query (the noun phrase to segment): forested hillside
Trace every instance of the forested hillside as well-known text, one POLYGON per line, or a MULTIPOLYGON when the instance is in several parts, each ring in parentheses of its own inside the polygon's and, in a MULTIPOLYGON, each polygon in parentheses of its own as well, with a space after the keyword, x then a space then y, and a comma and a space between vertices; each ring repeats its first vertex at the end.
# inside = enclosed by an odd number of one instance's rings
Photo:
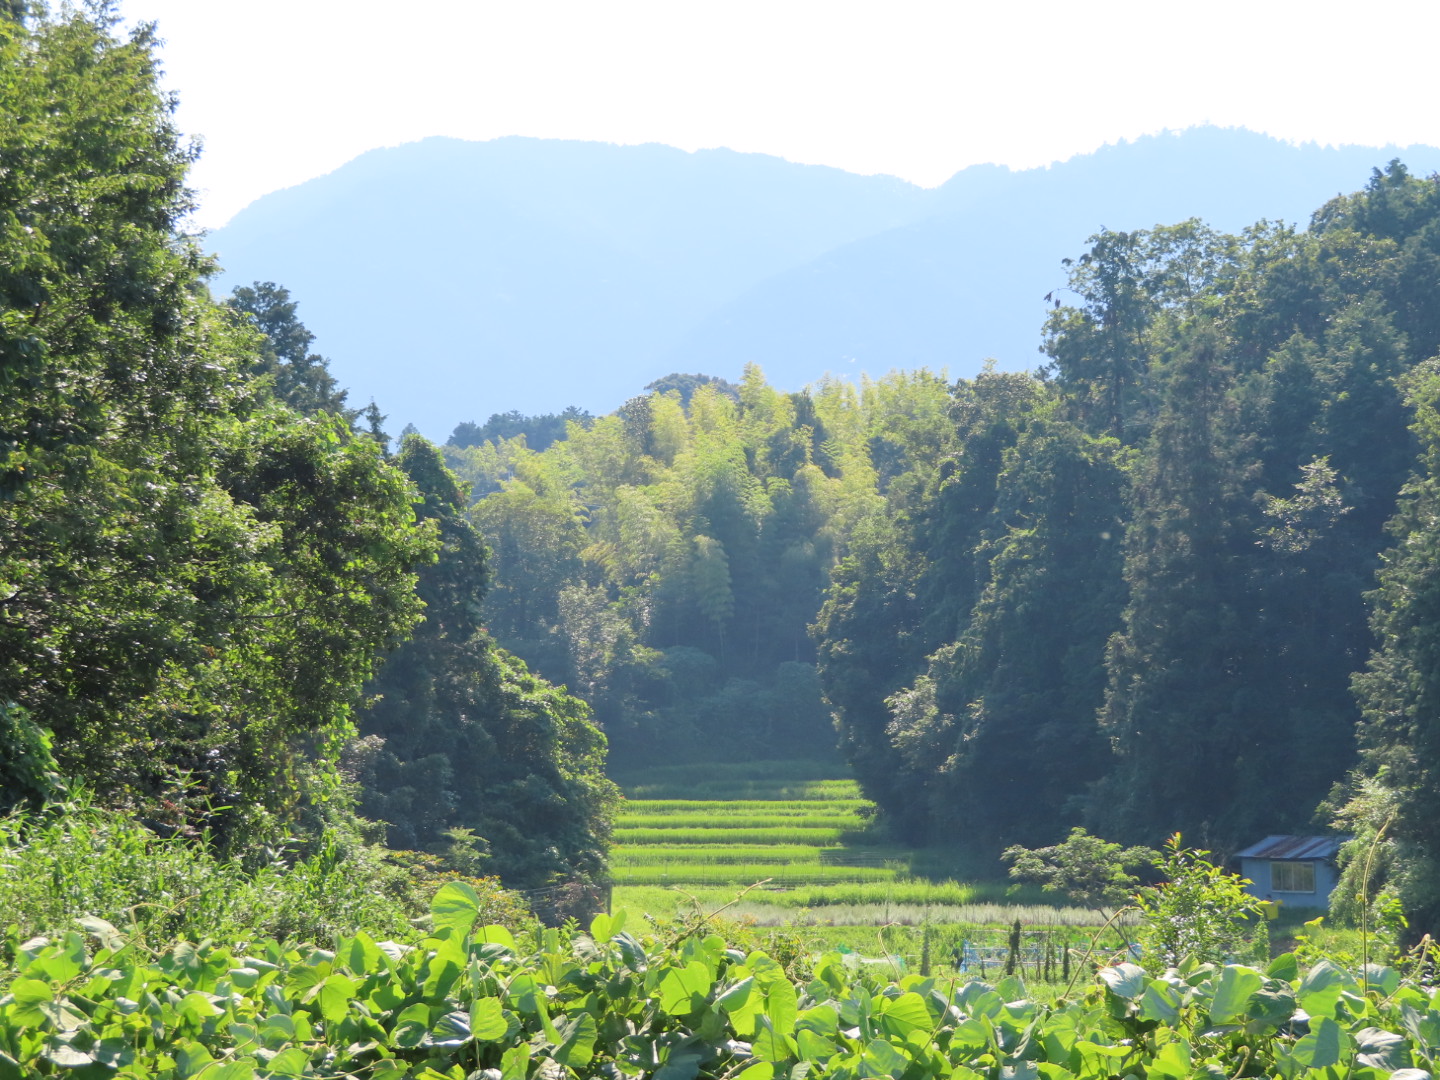
POLYGON ((1393 163, 1299 229, 1265 222, 1231 236, 1196 222, 1095 235, 1052 298, 1041 372, 985 371, 954 383, 926 368, 781 392, 751 363, 739 380, 674 372, 609 414, 499 412, 438 447, 411 430, 393 445, 380 405, 352 402, 285 287, 264 279, 217 296, 214 263, 186 230, 192 149, 174 128, 149 27, 123 36, 109 0, 58 8, 0 0, 0 1077, 372 1080, 753 1080, 1321 1076, 1420 1080, 1440 1062, 1440 860, 1440 184, 1393 163), (1188 840, 1220 849, 1318 821, 1356 833, 1332 911, 1358 932, 1262 903, 1188 840), (1004 844, 1053 842, 1077 824, 1066 845, 1004 854, 1036 886, 940 880, 956 847, 990 866, 1004 844), (631 796, 608 867, 622 769, 631 796), (1089 910, 1027 903, 1043 886, 1089 910))
POLYGON ((905 467, 912 427, 939 438, 948 393, 933 374, 898 375, 860 390, 838 381, 795 395, 775 391, 753 367, 740 386, 700 381, 685 404, 679 389, 634 399, 616 414, 570 427, 569 437, 536 454, 522 437, 445 450, 452 464, 481 497, 472 514, 491 549, 496 582, 486 605, 487 623, 500 640, 548 676, 590 700, 611 741, 617 767, 651 762, 657 754, 691 759, 719 754, 801 756, 831 752, 835 738, 821 698, 807 625, 814 618, 839 546, 871 508, 877 482, 869 442, 889 441, 896 470, 905 467))
POLYGON ((712 383, 640 397, 534 454, 519 437, 445 449, 454 467, 474 482, 476 523, 493 549, 496 578, 486 617, 502 641, 592 702, 623 763, 819 749, 829 740, 817 689, 834 712, 842 751, 892 824, 913 842, 956 842, 993 855, 1008 843, 1051 843, 1075 823, 1127 842, 1156 844, 1172 831, 1227 852, 1270 833, 1322 829, 1348 801, 1352 827, 1377 829, 1394 808, 1388 835, 1414 856, 1429 851, 1424 799, 1437 797, 1422 744, 1430 729, 1427 596, 1434 401, 1440 336, 1433 300, 1440 260, 1440 186, 1394 163, 1356 194, 1326 203, 1306 230, 1267 222, 1231 236, 1194 221, 1137 232, 1101 232, 1071 264, 1043 333, 1049 364, 1035 375, 990 370, 950 386, 925 371, 781 394, 751 365, 738 389, 712 383))
MULTIPOLYGON (((836 707, 843 742, 868 791, 914 834, 961 833, 990 844, 1052 840, 1059 825, 1082 822, 1115 839, 1155 843, 1171 830, 1227 852, 1266 834, 1326 825, 1360 750, 1363 798, 1349 807, 1352 826, 1374 832, 1394 809, 1389 835, 1428 861, 1434 818, 1417 808, 1435 795, 1423 743, 1434 726, 1424 649, 1433 629, 1420 553, 1434 527, 1424 510, 1432 482, 1440 186, 1393 164, 1358 194, 1327 203, 1305 231, 1264 223, 1233 237, 1192 222, 1138 233, 1102 233, 1075 263, 1045 330, 1050 365, 1039 378, 990 374, 955 388, 956 453, 936 464, 923 504, 856 542, 840 565, 817 627, 825 692, 836 707)), ((1415 873, 1411 910, 1435 903, 1415 873)))
POLYGON ((396 842, 427 849, 443 843, 445 829, 471 829, 484 868, 522 885, 600 873, 613 789, 603 777, 604 741, 582 703, 538 681, 480 630, 477 613, 487 580, 483 546, 458 510, 463 497, 432 446, 412 436, 392 455, 375 409, 351 411, 284 289, 261 283, 220 304, 206 286, 216 267, 181 230, 191 199, 184 180, 193 152, 171 125, 173 101, 156 89, 155 41, 147 29, 120 41, 108 10, 27 15, 13 4, 0 10, 0 810, 88 792, 168 835, 207 836, 217 852, 262 858, 350 819, 354 802, 396 825, 396 842))
POLYGON ((503 413, 461 426, 443 450, 410 433, 392 448, 379 406, 350 403, 285 288, 265 281, 212 297, 213 264, 183 231, 190 150, 173 127, 148 30, 121 41, 105 11, 0 17, 0 768, 5 808, 90 798, 164 835, 207 838, 212 852, 244 861, 350 830, 529 886, 601 879, 616 791, 604 773, 657 763, 843 754, 898 840, 958 844, 990 857, 1008 843, 1051 843, 1077 823, 1124 843, 1156 843, 1173 831, 1226 853, 1264 834, 1339 824, 1376 842, 1370 865, 1425 927, 1440 919, 1434 582, 1440 430, 1440 185, 1392 162, 1357 193, 1324 204, 1306 229, 1266 221, 1232 235, 1197 222, 1095 235, 1050 298, 1045 367, 1033 374, 988 369, 953 384, 927 369, 781 392, 752 364, 738 381, 676 373, 609 415, 503 413))

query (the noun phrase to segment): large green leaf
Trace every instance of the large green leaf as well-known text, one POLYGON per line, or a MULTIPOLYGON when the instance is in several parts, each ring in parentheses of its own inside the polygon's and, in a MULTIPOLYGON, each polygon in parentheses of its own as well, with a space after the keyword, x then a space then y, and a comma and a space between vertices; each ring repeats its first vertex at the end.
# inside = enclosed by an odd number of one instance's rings
POLYGON ((497 1041, 509 1031, 509 1025, 504 1016, 502 1005, 497 998, 477 998, 472 1004, 470 1014, 470 1024, 472 1033, 478 1041, 497 1041))
POLYGON ((1182 1039, 1177 1039, 1159 1047, 1157 1053, 1146 1062, 1146 1076, 1158 1080, 1186 1080, 1191 1074, 1192 1057, 1190 1044, 1182 1039))
POLYGON ((52 1063, 63 1068, 81 1068, 95 1064, 95 1057, 88 1052, 78 1049, 70 1044, 61 1042, 53 1044, 43 1052, 42 1057, 52 1063))
POLYGON ((267 1048, 275 1049, 296 1038, 296 1026, 292 1017, 283 1013, 272 1015, 266 1018, 258 1033, 260 1040, 267 1048))
POLYGON ((1262 987, 1264 980, 1258 971, 1236 965, 1227 965, 1222 971, 1208 1010, 1212 1023, 1221 1024, 1231 1023, 1245 1014, 1251 997, 1262 987))
POLYGON ((812 1030, 801 1028, 796 1031, 797 1054, 803 1059, 809 1061, 826 1061, 837 1052, 836 1044, 832 1039, 812 1030))
POLYGON ((1150 980, 1139 1002, 1138 1014, 1142 1020, 1173 1024, 1179 1016, 1180 996, 1175 988, 1161 980, 1150 980))
POLYGON ((795 1044, 784 1033, 777 1031, 766 1017, 762 1017, 758 1029, 753 1037, 751 1051, 754 1057, 762 1061, 785 1061, 796 1054, 795 1044))
POLYGON ((535 977, 522 971, 512 978, 507 993, 507 1001, 514 1007, 527 1014, 538 1014, 542 1008, 541 1001, 543 994, 535 977))
POLYGON ((562 1042, 553 1054, 556 1061, 578 1071, 591 1062, 597 1035, 596 1019, 587 1013, 578 1013, 566 1017, 559 1026, 562 1042))
POLYGON ((216 1059, 203 1044, 185 1039, 176 1045, 172 1052, 176 1064, 177 1074, 184 1080, 198 1074, 216 1059))
POLYGON ((267 1066, 270 1073, 277 1076, 286 1077, 303 1077, 309 1072, 310 1062, 309 1056, 304 1049, 297 1047, 291 1047, 281 1052, 271 1059, 267 1066))
POLYGON ((797 1030, 807 1030, 826 1036, 835 1036, 838 1032, 839 1018, 834 1008, 828 1005, 820 1005, 804 1010, 797 1018, 795 1026, 797 1030))
POLYGON ((673 1015, 688 1015, 702 1006, 713 985, 713 979, 707 966, 703 962, 694 961, 682 967, 671 967, 664 973, 659 986, 661 1008, 673 1015))
POLYGON ((899 1077, 909 1067, 912 1059, 908 1053, 884 1040, 874 1039, 866 1046, 862 1059, 862 1075, 869 1077, 899 1077))
POLYGON ((341 951, 346 967, 352 972, 362 976, 374 972, 388 969, 387 957, 376 945, 371 937, 362 931, 341 945, 341 951))
POLYGON ((1401 981, 1400 973, 1389 966, 1378 964, 1366 964, 1362 970, 1366 981, 1370 989, 1380 991, 1384 996, 1394 994, 1399 988, 1401 981))
POLYGON ((475 940, 479 943, 502 947, 513 952, 516 948, 516 943, 512 934, 506 927, 492 924, 484 927, 475 934, 475 940))
POLYGON ((880 1013, 882 1027, 889 1033, 904 1039, 916 1031, 927 1032, 933 1027, 933 1020, 923 998, 913 992, 908 992, 896 998, 883 1000, 881 1004, 880 1013))
POLYGON ((1146 985, 1146 974, 1144 969, 1132 963, 1124 962, 1100 969, 1099 976, 1105 983, 1112 993, 1122 998, 1132 999, 1143 993, 1146 985))
POLYGON ((1285 981, 1292 981, 1298 977, 1299 971, 1297 959, 1293 952, 1286 952, 1273 959, 1267 967, 1265 973, 1268 977, 1285 981))
POLYGON ((23 977, 14 980, 8 988, 9 993, 13 994, 17 1004, 24 1005, 36 1004, 50 1001, 55 996, 55 992, 47 982, 23 977))
POLYGON ((461 1046, 470 1041, 472 1034, 469 1021, 469 1013, 463 1010, 454 1010, 441 1017, 435 1024, 431 1031, 431 1045, 448 1048, 461 1046))
POLYGON ((787 980, 773 981, 765 986, 765 1015, 777 1033, 783 1036, 790 1034, 794 1029, 798 1012, 798 999, 795 986, 787 980))
POLYGON ((1297 996, 1301 1007, 1312 1016, 1332 1016, 1341 994, 1346 987, 1353 985, 1354 979, 1329 960, 1321 960, 1313 966, 1302 981, 1297 996))
POLYGON ((410 1006, 400 1015, 390 1033, 390 1046, 402 1049, 416 1048, 426 1042, 430 1034, 430 1009, 426 1005, 418 1003, 410 1006))
POLYGON ((437 891, 431 902, 430 909, 433 925, 436 930, 449 929, 463 937, 469 934, 478 918, 479 910, 479 898, 473 887, 464 882, 454 881, 445 884, 437 891))
POLYGON ((89 915, 80 917, 76 921, 86 932, 95 936, 101 943, 103 947, 114 952, 123 947, 125 943, 124 937, 113 924, 103 919, 89 915))
MULTIPOLYGON (((703 1059, 700 1051, 688 1047, 672 1049, 662 1066, 654 1074, 651 1080, 694 1080, 698 1076, 703 1059)), ((501 1080, 511 1080, 507 1077, 501 1080)))
POLYGON ((1350 1036, 1331 1018, 1322 1016, 1312 1018, 1310 1031, 1296 1043, 1292 1051, 1293 1059, 1306 1069, 1323 1068, 1339 1064, 1353 1048, 1353 1042, 1350 1036))
POLYGON ((1247 1010, 1244 1028, 1247 1034, 1253 1035, 1270 1036, 1290 1022, 1295 1012, 1296 1000, 1288 985, 1277 983, 1278 989, 1263 988, 1253 995, 1247 1010))
POLYGON ((321 986, 317 998, 322 1015, 328 1022, 337 1023, 348 1014, 351 1000, 355 998, 358 991, 357 985, 350 978, 337 973, 329 976, 321 986))
POLYGON ((1396 1033, 1367 1026, 1354 1034, 1358 1062, 1362 1065, 1392 1073, 1412 1065, 1409 1049, 1404 1037, 1396 1033))
POLYGON ((528 1044, 522 1044, 510 1048, 502 1055, 501 1066, 501 1080, 527 1080, 528 1071, 531 1057, 531 1050, 528 1044))

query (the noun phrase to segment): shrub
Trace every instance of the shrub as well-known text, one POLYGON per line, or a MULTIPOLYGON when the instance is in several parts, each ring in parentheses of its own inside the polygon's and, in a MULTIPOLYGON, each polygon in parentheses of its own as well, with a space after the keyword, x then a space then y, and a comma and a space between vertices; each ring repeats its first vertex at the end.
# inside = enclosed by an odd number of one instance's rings
MULTIPOLYGON (((20 937, 65 934, 84 916, 104 919, 139 944, 155 947, 175 939, 240 942, 271 938, 284 942, 328 942, 363 929, 377 937, 414 936, 413 918, 424 914, 437 887, 461 875, 445 873, 441 859, 410 853, 389 853, 339 828, 324 831, 303 857, 292 848, 273 849, 250 866, 217 855, 203 837, 161 836, 123 813, 101 808, 83 794, 40 811, 0 817, 0 913, 20 937)), ((491 879, 467 879, 483 899, 486 921, 518 928, 531 922, 523 900, 491 879)))
POLYGON ((1161 884, 1141 890, 1136 899, 1144 920, 1140 933, 1144 965, 1153 972, 1176 966, 1188 958, 1200 962, 1226 962, 1252 951, 1251 924, 1260 911, 1260 901, 1244 892, 1245 879, 1225 871, 1208 860, 1209 851, 1182 848, 1179 832, 1168 840, 1160 864, 1166 878, 1161 884))

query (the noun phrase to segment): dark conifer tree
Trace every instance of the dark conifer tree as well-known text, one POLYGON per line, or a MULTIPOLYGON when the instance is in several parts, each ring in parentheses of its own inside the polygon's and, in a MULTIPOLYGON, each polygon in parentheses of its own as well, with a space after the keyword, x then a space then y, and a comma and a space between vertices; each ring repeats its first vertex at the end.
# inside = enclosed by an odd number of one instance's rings
POLYGON ((423 497, 416 512, 439 531, 438 560, 421 570, 419 591, 426 613, 412 640, 390 657, 368 690, 376 699, 360 720, 362 740, 356 762, 363 782, 362 812, 390 824, 390 843, 404 848, 445 849, 452 829, 467 829, 484 843, 485 867, 513 886, 538 887, 559 879, 590 879, 601 875, 615 790, 604 776, 605 738, 590 720, 586 704, 532 676, 519 661, 501 651, 481 628, 482 604, 489 580, 484 543, 464 515, 466 495, 434 446, 418 435, 406 436, 396 461, 423 497))

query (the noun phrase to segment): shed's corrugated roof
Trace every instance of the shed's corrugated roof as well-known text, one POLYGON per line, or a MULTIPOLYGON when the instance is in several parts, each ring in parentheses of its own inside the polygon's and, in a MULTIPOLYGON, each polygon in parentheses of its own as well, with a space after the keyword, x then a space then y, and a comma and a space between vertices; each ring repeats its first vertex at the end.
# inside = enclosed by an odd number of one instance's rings
POLYGON ((1350 837, 1273 835, 1237 853, 1235 858, 1263 858, 1287 860, 1320 859, 1334 858, 1340 846, 1350 837))

